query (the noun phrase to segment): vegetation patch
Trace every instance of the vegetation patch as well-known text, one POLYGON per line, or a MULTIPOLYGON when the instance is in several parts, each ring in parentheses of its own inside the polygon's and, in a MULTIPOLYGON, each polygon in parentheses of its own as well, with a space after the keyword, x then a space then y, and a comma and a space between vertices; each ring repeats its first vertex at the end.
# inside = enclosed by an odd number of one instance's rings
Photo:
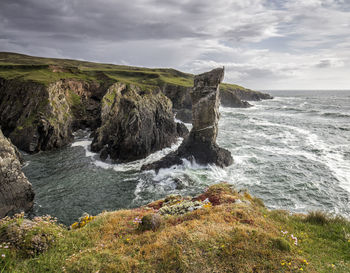
POLYGON ((338 217, 328 219, 327 224, 321 225, 307 222, 307 215, 293 215, 284 211, 271 211, 253 201, 252 197, 245 192, 239 193, 227 184, 218 184, 210 187, 203 193, 220 201, 208 207, 177 214, 160 214, 161 207, 174 206, 183 202, 202 202, 194 198, 172 195, 143 207, 130 210, 123 210, 112 212, 104 212, 90 220, 91 215, 84 215, 77 223, 86 222, 83 228, 69 229, 56 223, 55 219, 42 217, 31 221, 21 216, 1 220, 0 225, 1 236, 0 245, 0 272, 202 272, 343 272, 347 272, 350 267, 350 223, 338 217), (15 232, 8 232, 15 227, 15 232))

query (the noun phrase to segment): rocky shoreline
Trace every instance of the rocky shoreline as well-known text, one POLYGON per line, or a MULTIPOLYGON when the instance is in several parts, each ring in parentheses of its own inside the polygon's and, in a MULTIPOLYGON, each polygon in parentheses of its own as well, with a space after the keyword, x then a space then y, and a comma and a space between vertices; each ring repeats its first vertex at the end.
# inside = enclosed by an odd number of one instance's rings
MULTIPOLYGON (((116 162, 127 162, 144 158, 152 153, 172 145, 178 137, 186 138, 175 159, 169 160, 166 165, 180 164, 182 158, 193 158, 201 164, 213 163, 223 167, 232 163, 231 155, 215 143, 219 116, 218 109, 220 102, 227 107, 251 107, 247 100, 270 99, 269 95, 228 84, 219 85, 223 78, 223 74, 217 78, 213 77, 213 85, 210 78, 203 78, 171 69, 149 69, 55 59, 49 59, 9 53, 0 53, 1 62, 0 69, 0 126, 4 135, 1 135, 3 145, 9 145, 5 137, 9 138, 13 144, 21 150, 30 153, 53 150, 65 146, 73 141, 73 132, 79 129, 91 128, 93 140, 91 150, 99 153, 102 160, 109 158, 116 162), (174 112, 177 119, 187 122, 193 121, 194 128, 189 136, 187 128, 183 123, 174 121, 174 112), (208 90, 214 91, 202 106, 198 106, 198 101, 203 101, 208 90), (193 90, 193 80, 196 85, 193 90)), ((29 183, 21 172, 19 160, 12 153, 10 166, 3 159, 0 165, 4 170, 3 177, 12 172, 18 177, 17 181, 10 175, 10 182, 1 181, 0 190, 10 199, 4 202, 16 204, 3 210, 2 216, 20 208, 27 210, 32 206, 34 194, 29 183), (20 184, 23 191, 19 192, 20 184), (9 194, 12 189, 14 194, 9 194)), ((8 148, 3 148, 8 154, 8 148)))

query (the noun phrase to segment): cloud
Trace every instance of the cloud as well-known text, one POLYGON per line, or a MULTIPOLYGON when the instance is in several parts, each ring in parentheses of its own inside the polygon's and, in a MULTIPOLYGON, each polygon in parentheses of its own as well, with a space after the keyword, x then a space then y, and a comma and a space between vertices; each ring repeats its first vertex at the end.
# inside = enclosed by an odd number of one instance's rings
POLYGON ((303 84, 304 88, 312 88, 320 84, 318 78, 324 79, 324 74, 333 75, 324 86, 333 86, 345 87, 350 85, 350 80, 338 80, 350 71, 350 42, 349 38, 350 14, 350 2, 343 0, 220 0, 215 1, 203 0, 135 0, 131 1, 113 0, 2 0, 0 4, 0 51, 13 51, 42 56, 72 58, 104 62, 156 67, 172 67, 195 73, 217 66, 227 66, 226 80, 257 88, 263 86, 267 88, 289 88, 303 84))

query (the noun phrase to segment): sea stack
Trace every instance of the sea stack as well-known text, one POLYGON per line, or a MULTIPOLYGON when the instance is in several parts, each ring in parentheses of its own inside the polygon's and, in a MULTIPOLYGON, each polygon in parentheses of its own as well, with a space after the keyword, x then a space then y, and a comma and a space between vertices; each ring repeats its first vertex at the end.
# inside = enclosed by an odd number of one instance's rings
POLYGON ((29 210, 33 205, 34 199, 34 193, 31 185, 21 170, 21 164, 22 158, 16 147, 12 145, 10 141, 6 138, 5 138, 0 128, 0 218, 13 213, 29 210))
POLYGON ((167 168, 173 165, 177 165, 182 164, 182 159, 186 159, 191 161, 195 160, 198 164, 214 164, 223 167, 227 166, 233 163, 232 155, 228 150, 221 148, 216 144, 216 140, 218 132, 219 110, 220 101, 219 90, 219 85, 222 81, 224 77, 224 68, 218 68, 211 71, 195 76, 194 81, 194 86, 191 92, 192 108, 192 123, 193 127, 188 137, 183 142, 177 151, 170 154, 158 161, 151 164, 142 166, 142 170, 149 170, 154 169, 157 171, 161 168, 167 168))

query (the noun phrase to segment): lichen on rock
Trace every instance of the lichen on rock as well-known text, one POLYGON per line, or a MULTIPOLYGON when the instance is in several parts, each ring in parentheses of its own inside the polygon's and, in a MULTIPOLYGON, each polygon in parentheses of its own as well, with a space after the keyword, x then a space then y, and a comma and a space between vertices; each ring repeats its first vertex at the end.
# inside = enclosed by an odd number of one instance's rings
POLYGON ((123 83, 114 83, 108 90, 102 100, 101 121, 101 126, 96 132, 91 148, 95 152, 101 152, 101 158, 104 159, 109 155, 111 159, 123 162, 135 160, 143 158, 151 153, 169 146, 175 142, 180 133, 183 133, 183 128, 178 128, 173 118, 171 101, 163 95, 159 88, 144 88, 134 85, 127 85, 123 83))
POLYGON ((8 139, 6 139, 0 129, 0 218, 12 213, 24 210, 24 211, 28 211, 33 205, 34 193, 31 185, 21 170, 21 159, 18 150, 12 145, 8 139))

